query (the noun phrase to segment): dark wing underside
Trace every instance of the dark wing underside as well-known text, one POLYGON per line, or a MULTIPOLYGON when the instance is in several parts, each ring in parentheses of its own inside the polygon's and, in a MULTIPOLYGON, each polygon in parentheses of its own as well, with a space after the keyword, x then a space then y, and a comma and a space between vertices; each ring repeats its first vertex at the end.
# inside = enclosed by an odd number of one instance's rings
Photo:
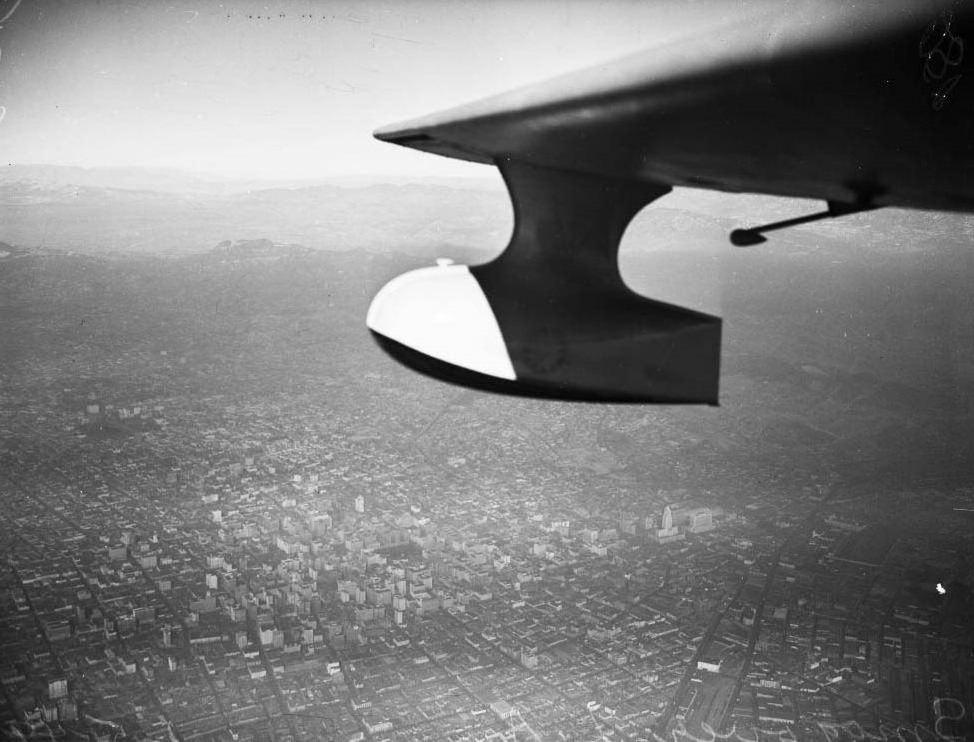
POLYGON ((925 0, 888 0, 883 2, 782 4, 781 12, 588 70, 377 131, 378 139, 448 156, 493 164, 512 159, 544 167, 654 183, 816 198, 838 202, 974 211, 974 115, 974 70, 963 42, 974 40, 972 4, 925 0))

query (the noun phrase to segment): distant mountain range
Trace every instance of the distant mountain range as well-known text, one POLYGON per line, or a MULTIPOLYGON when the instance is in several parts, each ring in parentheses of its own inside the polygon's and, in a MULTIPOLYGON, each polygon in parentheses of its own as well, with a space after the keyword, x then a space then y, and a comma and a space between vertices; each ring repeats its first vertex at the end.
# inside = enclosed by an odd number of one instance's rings
MULTIPOLYGON (((486 167, 484 179, 354 176, 283 182, 232 180, 171 170, 132 168, 88 168, 17 164, 0 169, 1 240, 25 248, 43 248, 94 253, 184 254, 207 250, 223 240, 268 239, 277 243, 299 243, 313 249, 365 249, 425 255, 447 251, 453 258, 485 257, 496 253, 505 245, 513 224, 510 201, 496 172, 486 167)), ((802 200, 679 189, 639 215, 627 231, 623 254, 628 250, 728 250, 727 234, 735 228, 756 226, 822 210, 822 204, 802 200)), ((974 237, 974 216, 886 209, 769 233, 769 242, 759 250, 781 252, 835 249, 835 259, 848 259, 848 245, 891 253, 937 250, 945 244, 970 243, 974 237)))
POLYGON ((124 253, 175 255, 204 251, 225 240, 268 239, 276 243, 299 243, 313 249, 345 250, 358 248, 424 253, 455 242, 473 250, 500 249, 511 230, 510 204, 504 190, 489 180, 427 179, 418 183, 379 182, 369 177, 336 179, 313 183, 267 183, 211 180, 178 172, 132 169, 93 169, 47 166, 13 166, 0 170, 0 207, 5 215, 0 225, 0 240, 29 249, 55 249, 97 254, 124 253))
POLYGON ((22 184, 54 189, 70 186, 187 194, 224 195, 264 189, 293 189, 327 185, 347 187, 359 187, 381 184, 401 185, 418 182, 454 188, 502 189, 501 179, 486 168, 484 178, 387 176, 383 175, 351 175, 333 176, 311 179, 285 179, 230 178, 212 174, 194 173, 172 169, 132 167, 109 167, 97 168, 36 164, 17 164, 0 168, 0 185, 22 184))

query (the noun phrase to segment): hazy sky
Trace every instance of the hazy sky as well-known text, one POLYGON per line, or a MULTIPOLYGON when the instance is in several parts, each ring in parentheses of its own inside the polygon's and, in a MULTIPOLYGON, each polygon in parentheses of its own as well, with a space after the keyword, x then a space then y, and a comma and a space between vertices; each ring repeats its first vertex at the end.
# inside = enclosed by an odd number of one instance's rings
POLYGON ((14 9, 0 31, 0 103, 6 111, 0 126, 0 162, 116 166, 137 165, 259 177, 316 177, 360 173, 477 175, 485 169, 373 141, 370 133, 378 126, 440 109, 580 67, 598 63, 722 23, 767 4, 756 0, 570 1, 566 0, 335 2, 290 0, 268 3, 239 1, 73 0, 0 0, 0 19, 14 9))

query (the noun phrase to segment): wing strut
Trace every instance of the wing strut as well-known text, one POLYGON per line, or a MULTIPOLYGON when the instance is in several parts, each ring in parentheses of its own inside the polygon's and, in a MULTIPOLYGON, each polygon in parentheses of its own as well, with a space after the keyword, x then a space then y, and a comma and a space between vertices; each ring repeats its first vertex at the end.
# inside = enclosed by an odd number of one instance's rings
POLYGON ((824 211, 779 221, 751 228, 733 230, 730 235, 730 240, 733 245, 743 247, 761 244, 767 241, 763 233, 830 218, 835 218, 878 208, 879 206, 871 202, 854 203, 852 204, 828 201, 826 210, 824 211))
POLYGON ((506 393, 549 398, 616 402, 717 403, 721 319, 640 296, 624 285, 616 262, 620 241, 627 224, 643 206, 671 191, 669 186, 545 168, 512 159, 498 162, 512 198, 515 221, 513 235, 503 254, 491 262, 470 268, 450 265, 416 271, 394 280, 375 297, 367 323, 382 346, 401 361, 423 373, 469 386, 506 393), (501 340, 468 311, 477 288, 488 306, 501 340), (405 306, 430 301, 432 309, 422 310, 404 322, 405 306), (436 340, 425 335, 439 321, 436 340), (470 318, 443 322, 445 316, 470 318), (429 298, 438 291, 444 301, 429 298), (443 344, 446 334, 454 339, 443 344))

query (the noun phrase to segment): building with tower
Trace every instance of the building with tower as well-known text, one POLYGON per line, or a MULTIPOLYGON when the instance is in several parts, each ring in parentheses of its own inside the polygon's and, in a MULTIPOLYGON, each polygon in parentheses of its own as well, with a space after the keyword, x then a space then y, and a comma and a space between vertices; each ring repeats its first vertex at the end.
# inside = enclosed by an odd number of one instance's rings
POLYGON ((709 507, 690 502, 668 504, 664 507, 661 522, 661 526, 656 532, 656 539, 660 544, 683 539, 686 533, 703 533, 714 529, 713 512, 709 507))

